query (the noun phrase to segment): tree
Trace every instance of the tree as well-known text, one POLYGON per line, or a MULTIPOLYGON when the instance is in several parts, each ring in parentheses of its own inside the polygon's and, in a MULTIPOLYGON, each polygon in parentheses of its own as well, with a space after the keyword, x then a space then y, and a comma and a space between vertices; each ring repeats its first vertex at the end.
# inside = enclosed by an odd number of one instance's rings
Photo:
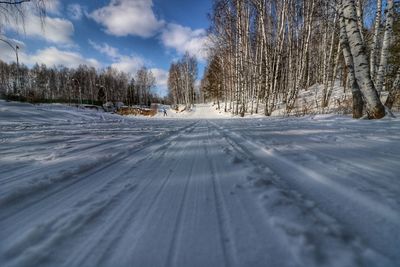
POLYGON ((220 102, 223 96, 224 91, 222 89, 224 85, 224 80, 219 78, 223 75, 222 70, 222 65, 219 60, 220 57, 214 56, 207 67, 205 72, 205 76, 202 85, 202 89, 204 96, 206 100, 211 100, 217 103, 217 108, 220 109, 220 102))
POLYGON ((363 115, 363 109, 364 103, 361 92, 356 79, 355 74, 353 58, 350 51, 350 45, 347 36, 345 25, 345 19, 343 15, 342 9, 340 9, 340 40, 342 48, 344 58, 348 73, 348 83, 350 86, 352 94, 353 106, 352 112, 353 118, 361 118, 363 115))
POLYGON ((39 16, 42 20, 43 24, 46 14, 46 0, 2 0, 0 3, 0 10, 1 8, 0 16, 0 32, 5 24, 24 24, 25 12, 24 6, 29 4, 30 8, 28 9, 33 9, 39 16))
POLYGON ((186 53, 185 54, 180 61, 171 63, 169 71, 168 80, 168 84, 169 94, 174 104, 184 104, 188 110, 195 103, 195 83, 197 78, 197 74, 198 70, 196 58, 186 53))
POLYGON ((344 20, 342 27, 344 27, 343 34, 340 38, 345 38, 344 33, 349 41, 350 53, 354 63, 355 78, 364 98, 366 106, 366 110, 369 118, 374 119, 379 119, 385 116, 385 109, 379 98, 378 94, 372 81, 366 49, 357 20, 357 14, 354 0, 342 0, 342 9, 344 20))
POLYGON ((378 92, 382 91, 383 85, 384 77, 386 73, 388 56, 389 52, 389 48, 391 44, 391 41, 393 33, 392 33, 394 10, 394 1, 392 0, 387 0, 386 21, 385 29, 382 46, 379 67, 376 79, 376 89, 378 92))
POLYGON ((13 92, 16 79, 16 63, 8 64, 0 60, 0 96, 17 97, 28 98, 35 101, 44 101, 48 100, 55 101, 73 103, 80 103, 82 97, 82 102, 95 104, 95 101, 126 101, 130 104, 142 104, 148 105, 155 98, 150 90, 154 87, 156 81, 152 72, 146 68, 141 68, 136 75, 139 79, 140 86, 136 86, 135 80, 131 79, 131 75, 117 70, 110 67, 104 70, 97 71, 92 67, 81 65, 75 69, 71 69, 61 66, 49 68, 44 64, 36 64, 30 69, 25 66, 20 66, 20 92, 13 92))
POLYGON ((376 67, 377 63, 375 62, 377 61, 378 41, 380 31, 381 23, 382 4, 382 0, 377 0, 376 8, 376 12, 374 26, 373 38, 371 50, 370 59, 370 68, 373 81, 374 79, 375 81, 376 67))
POLYGON ((396 8, 394 13, 393 32, 393 38, 391 44, 389 48, 388 65, 387 80, 388 80, 386 88, 389 92, 385 105, 390 109, 391 109, 395 102, 400 103, 400 13, 396 8))
POLYGON ((151 95, 151 90, 155 85, 156 80, 153 74, 150 70, 145 67, 141 67, 137 72, 135 78, 135 86, 138 99, 138 104, 150 106, 152 98, 151 95))

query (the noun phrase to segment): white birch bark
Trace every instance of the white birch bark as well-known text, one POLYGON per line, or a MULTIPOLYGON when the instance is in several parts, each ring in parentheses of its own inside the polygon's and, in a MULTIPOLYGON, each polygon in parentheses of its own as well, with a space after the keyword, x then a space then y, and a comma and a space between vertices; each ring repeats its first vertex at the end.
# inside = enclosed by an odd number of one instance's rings
POLYGON ((356 0, 356 4, 357 22, 358 26, 360 30, 361 38, 364 42, 363 25, 364 18, 363 9, 363 5, 362 0, 356 0))
MULTIPOLYGON (((328 87, 326 92, 324 92, 323 107, 327 107, 329 106, 329 102, 332 94, 336 78, 338 65, 339 65, 339 58, 341 47, 341 43, 339 42, 338 44, 336 57, 335 62, 333 66, 332 74, 330 77, 330 81, 329 90, 328 87)), ((326 86, 328 86, 327 84, 326 86)), ((328 81, 327 82, 328 84, 328 81)))
POLYGON ((395 101, 399 98, 400 94, 400 67, 397 72, 396 77, 394 81, 391 89, 389 90, 389 94, 386 100, 385 105, 387 107, 390 109, 391 109, 395 101))
POLYGON ((344 24, 348 39, 349 40, 350 50, 354 63, 355 77, 362 93, 364 98, 369 119, 379 119, 385 116, 385 110, 380 100, 370 76, 369 62, 366 53, 365 45, 362 39, 361 34, 357 20, 357 15, 354 0, 342 0, 342 7, 344 19, 344 24))
POLYGON ((384 77, 386 72, 387 66, 388 54, 391 41, 392 34, 393 20, 393 14, 394 10, 393 5, 394 0, 387 0, 387 15, 386 20, 385 31, 382 45, 381 56, 379 64, 379 67, 376 79, 376 89, 378 92, 382 91, 383 87, 384 77))
POLYGON ((370 59, 370 64, 371 76, 373 80, 375 80, 376 68, 376 61, 378 46, 378 39, 380 30, 381 20, 382 4, 382 0, 377 0, 376 12, 374 26, 373 42, 372 43, 370 59))

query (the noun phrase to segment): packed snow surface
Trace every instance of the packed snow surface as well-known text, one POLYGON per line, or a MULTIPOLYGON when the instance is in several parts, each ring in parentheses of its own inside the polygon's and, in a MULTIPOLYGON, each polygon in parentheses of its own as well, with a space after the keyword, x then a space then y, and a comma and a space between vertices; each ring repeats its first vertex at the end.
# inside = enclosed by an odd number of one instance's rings
POLYGON ((200 105, 184 118, 130 118, 56 105, 36 106, 0 101, 0 266, 272 266, 400 266, 400 119, 387 119, 376 121, 354 120, 346 117, 326 116, 295 118, 225 118, 208 105, 200 105))

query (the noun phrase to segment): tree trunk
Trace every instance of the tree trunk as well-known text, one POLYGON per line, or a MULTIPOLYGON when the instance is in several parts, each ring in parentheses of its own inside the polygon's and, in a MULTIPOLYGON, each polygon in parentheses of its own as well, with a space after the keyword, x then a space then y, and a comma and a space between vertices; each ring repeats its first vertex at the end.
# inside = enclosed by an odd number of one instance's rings
POLYGON ((353 107, 352 111, 353 117, 357 119, 362 117, 363 113, 363 107, 364 105, 361 92, 359 87, 355 76, 353 59, 351 55, 350 50, 349 44, 345 27, 345 20, 343 16, 343 12, 340 10, 340 41, 346 66, 348 70, 348 84, 350 85, 352 94, 353 103, 353 107))
POLYGON ((347 36, 350 46, 350 52, 352 56, 354 64, 355 76, 356 79, 366 103, 366 110, 370 119, 379 119, 385 116, 385 109, 379 98, 378 94, 371 79, 368 58, 366 52, 365 45, 362 39, 360 30, 357 21, 357 15, 354 0, 343 0, 342 5, 344 20, 344 24, 347 36))
POLYGON ((400 69, 398 69, 396 77, 392 87, 390 91, 389 92, 388 98, 386 99, 385 106, 389 108, 390 109, 392 109, 394 103, 397 98, 399 97, 400 93, 400 69))
POLYGON ((358 26, 360 31, 361 38, 364 42, 363 24, 364 18, 363 9, 363 5, 362 0, 356 0, 355 7, 356 7, 357 21, 358 26))
POLYGON ((377 7, 374 26, 373 42, 372 45, 370 59, 370 64, 371 76, 373 80, 375 80, 376 66, 376 58, 378 46, 378 40, 380 29, 381 20, 381 16, 382 0, 377 0, 377 7))
POLYGON ((376 91, 381 92, 383 88, 383 84, 385 73, 386 73, 387 63, 389 48, 391 41, 392 34, 393 18, 393 14, 394 10, 393 5, 393 0, 387 0, 387 14, 386 21, 385 30, 382 47, 380 63, 379 64, 379 68, 376 80, 376 91))

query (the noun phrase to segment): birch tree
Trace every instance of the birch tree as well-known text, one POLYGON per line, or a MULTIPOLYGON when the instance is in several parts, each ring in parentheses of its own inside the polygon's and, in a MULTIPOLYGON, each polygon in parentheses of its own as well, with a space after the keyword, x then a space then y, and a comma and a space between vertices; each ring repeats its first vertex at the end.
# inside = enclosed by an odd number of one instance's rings
MULTIPOLYGON (((356 119, 362 116, 363 104, 369 117, 378 118, 384 115, 384 109, 371 78, 370 65, 378 66, 378 62, 371 62, 366 47, 371 47, 371 54, 376 54, 375 59, 384 66, 388 65, 381 58, 379 32, 373 43, 369 43, 371 34, 366 26, 364 12, 369 2, 362 0, 342 1, 338 0, 215 0, 212 11, 210 33, 212 44, 208 67, 212 61, 220 63, 220 75, 205 75, 204 79, 219 77, 225 109, 236 115, 257 113, 263 107, 265 115, 269 116, 277 110, 285 110, 285 114, 292 114, 299 104, 298 96, 300 91, 306 91, 311 85, 319 85, 322 97, 316 101, 317 108, 322 107, 319 111, 323 112, 325 107, 329 107, 336 80, 347 80, 352 92, 354 106, 353 115, 356 119)), ((204 85, 215 84, 203 80, 204 85)), ((217 68, 207 68, 209 73, 217 68)), ((375 18, 377 24, 383 18, 375 18)), ((211 86, 202 86, 204 91, 211 86)), ((373 31, 380 30, 378 26, 373 31)), ((383 77, 387 76, 384 71, 383 77)))
POLYGON ((394 4, 394 0, 387 0, 387 5, 385 30, 383 40, 381 54, 380 58, 379 67, 376 79, 376 89, 379 93, 380 92, 382 91, 384 79, 386 71, 388 58, 388 52, 391 42, 392 34, 393 20, 394 4))
POLYGON ((389 71, 387 76, 388 84, 387 88, 389 93, 385 103, 385 106, 391 109, 395 103, 400 104, 400 12, 395 12, 395 18, 393 26, 393 36, 392 43, 389 50, 388 63, 388 67, 389 71))
POLYGON ((340 9, 340 40, 342 48, 344 58, 345 62, 348 72, 348 81, 347 81, 351 88, 353 105, 352 108, 352 112, 353 118, 361 118, 363 115, 363 109, 364 103, 360 89, 357 82, 355 74, 353 58, 351 54, 350 47, 348 39, 346 30, 345 19, 343 15, 343 11, 344 10, 340 9))
POLYGON ((381 22, 382 4, 382 0, 377 0, 376 8, 376 12, 374 26, 373 38, 371 50, 370 61, 370 67, 372 79, 375 80, 376 68, 376 61, 378 46, 378 41, 380 30, 381 22))
POLYGON ((195 101, 195 83, 197 78, 198 72, 197 61, 195 57, 186 52, 180 61, 176 62, 172 62, 169 70, 168 83, 169 94, 174 104, 184 104, 187 110, 191 108, 195 101))
POLYGON ((372 81, 370 72, 368 59, 365 46, 358 23, 357 15, 354 0, 342 0, 342 6, 344 21, 343 25, 344 29, 343 33, 346 33, 349 43, 351 56, 353 57, 355 77, 358 85, 359 86, 366 104, 366 111, 370 119, 379 119, 385 116, 385 109, 379 98, 378 94, 372 81))

